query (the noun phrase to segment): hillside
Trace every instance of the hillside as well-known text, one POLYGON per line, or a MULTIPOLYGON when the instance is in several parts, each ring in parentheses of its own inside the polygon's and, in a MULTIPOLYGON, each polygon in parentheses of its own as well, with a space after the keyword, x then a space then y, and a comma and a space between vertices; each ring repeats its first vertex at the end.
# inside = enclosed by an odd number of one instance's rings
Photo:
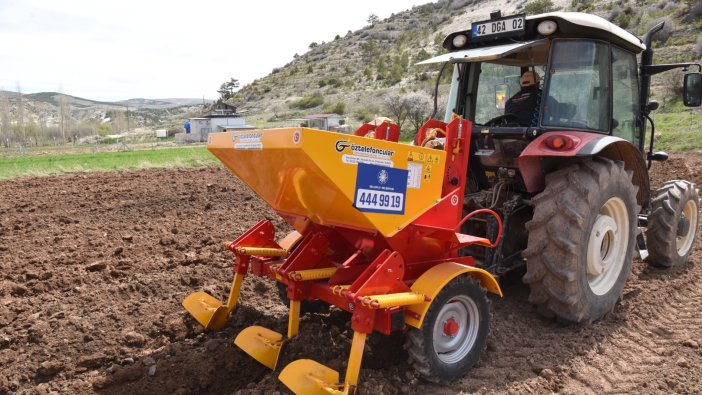
MULTIPOLYGON (((641 37, 656 21, 666 21, 666 26, 654 42, 656 63, 699 61, 702 57, 702 2, 698 0, 673 1, 661 0, 534 0, 440 0, 397 13, 354 32, 340 32, 332 42, 310 43, 307 53, 294 56, 288 64, 275 68, 267 75, 243 87, 236 93, 232 102, 246 115, 247 123, 260 127, 290 126, 296 124, 294 120, 308 114, 330 112, 344 114, 352 127, 376 117, 390 115, 386 108, 385 97, 392 96, 410 98, 426 117, 434 106, 431 99, 439 66, 414 66, 420 61, 442 52, 441 42, 448 33, 468 28, 471 22, 489 18, 489 11, 500 9, 504 15, 519 13, 535 14, 556 10, 589 12, 603 17, 641 37)), ((160 99, 137 98, 111 103, 49 92, 22 95, 22 108, 20 112, 16 92, 0 91, 0 140, 4 142, 22 141, 19 136, 30 136, 41 143, 62 141, 71 136, 120 133, 129 130, 164 128, 179 128, 185 118, 198 114, 202 109, 203 99, 164 98, 160 99), (25 132, 19 130, 19 123, 25 124, 25 132)), ((681 71, 675 71, 653 76, 653 97, 663 105, 654 115, 662 131, 702 124, 701 110, 683 108, 676 100, 681 89, 681 71)), ((417 121, 404 123, 403 130, 408 134, 417 128, 417 121)), ((444 82, 439 92, 446 93, 447 87, 444 82)), ((438 102, 440 107, 444 100, 441 96, 438 102)))
POLYGON ((25 140, 29 144, 54 144, 63 140, 74 141, 82 137, 100 134, 119 134, 141 130, 146 131, 159 128, 180 128, 184 119, 199 113, 204 99, 182 98, 150 99, 138 98, 115 102, 103 102, 55 92, 45 92, 25 94, 20 95, 16 92, 0 91, 0 141, 2 146, 18 144, 25 140))
MULTIPOLYGON (((288 120, 307 114, 323 112, 344 112, 352 125, 386 114, 383 102, 384 95, 396 93, 407 94, 413 93, 429 107, 438 66, 413 66, 418 62, 443 51, 441 44, 447 33, 467 28, 472 21, 488 19, 490 10, 501 9, 503 16, 520 12, 535 14, 551 10, 590 12, 603 17, 641 36, 655 21, 666 20, 666 26, 654 43, 656 63, 698 60, 702 59, 702 38, 699 33, 702 26, 702 4, 698 1, 675 2, 662 0, 618 1, 564 1, 452 0, 441 0, 404 11, 357 31, 339 35, 331 42, 311 43, 309 51, 294 58, 285 66, 272 70, 270 74, 243 87, 234 98, 240 108, 248 110, 247 122, 262 127, 290 124, 288 120)), ((680 75, 670 72, 655 77, 653 83, 653 97, 662 102, 664 111, 675 84, 670 79, 676 77, 679 85, 680 75)))

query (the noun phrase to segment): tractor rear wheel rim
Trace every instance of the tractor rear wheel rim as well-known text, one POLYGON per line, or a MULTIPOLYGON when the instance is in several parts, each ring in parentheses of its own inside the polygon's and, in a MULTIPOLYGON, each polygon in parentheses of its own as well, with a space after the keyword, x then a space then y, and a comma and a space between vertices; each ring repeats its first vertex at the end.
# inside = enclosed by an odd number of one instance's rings
POLYGON ((685 216, 689 222, 688 230, 684 236, 676 236, 676 248, 679 256, 685 256, 689 251, 692 245, 695 233, 695 229, 697 228, 698 214, 697 205, 694 200, 688 200, 684 207, 681 214, 685 216))
POLYGON ((603 295, 610 291, 616 283, 623 268, 629 240, 629 215, 626 205, 620 197, 612 197, 602 206, 590 233, 587 252, 587 278, 590 289, 595 295, 603 295))
POLYGON ((457 295, 449 300, 441 309, 434 324, 433 333, 433 342, 434 350, 439 360, 448 364, 453 364, 461 361, 473 348, 477 339, 480 322, 479 312, 477 304, 469 297, 465 295, 457 295), (451 330, 447 332, 446 329, 450 325, 451 330), (447 322, 451 324, 447 326, 447 322))

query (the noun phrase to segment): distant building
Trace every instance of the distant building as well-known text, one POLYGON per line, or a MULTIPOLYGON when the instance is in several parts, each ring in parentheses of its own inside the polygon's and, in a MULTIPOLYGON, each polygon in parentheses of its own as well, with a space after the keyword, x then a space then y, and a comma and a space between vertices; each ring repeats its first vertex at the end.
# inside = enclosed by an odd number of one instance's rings
POLYGON ((345 117, 341 115, 337 114, 315 114, 311 115, 304 116, 303 126, 311 128, 323 130, 338 131, 346 131, 345 122, 345 117))
POLYGON ((183 138, 184 142, 205 142, 210 132, 221 132, 226 131, 255 129, 255 126, 247 125, 244 118, 236 112, 236 107, 221 103, 216 103, 210 108, 209 112, 199 117, 189 118, 190 126, 190 132, 184 134, 183 138))

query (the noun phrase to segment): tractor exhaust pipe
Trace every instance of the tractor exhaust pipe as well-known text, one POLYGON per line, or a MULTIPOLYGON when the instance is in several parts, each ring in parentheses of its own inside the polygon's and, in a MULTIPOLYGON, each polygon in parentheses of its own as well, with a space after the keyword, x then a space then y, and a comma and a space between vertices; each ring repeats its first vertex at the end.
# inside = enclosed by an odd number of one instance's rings
MULTIPOLYGON (((640 68, 641 85, 640 94, 640 119, 642 131, 642 137, 639 142, 641 151, 644 150, 645 139, 644 138, 646 131, 646 121, 647 117, 650 112, 648 108, 648 102, 650 95, 650 89, 651 75, 645 68, 653 64, 653 51, 652 44, 653 36, 658 32, 663 29, 665 22, 661 21, 650 29, 643 37, 643 41, 647 48, 642 53, 640 68)), ((653 134, 651 134, 651 142, 653 142, 653 134)))

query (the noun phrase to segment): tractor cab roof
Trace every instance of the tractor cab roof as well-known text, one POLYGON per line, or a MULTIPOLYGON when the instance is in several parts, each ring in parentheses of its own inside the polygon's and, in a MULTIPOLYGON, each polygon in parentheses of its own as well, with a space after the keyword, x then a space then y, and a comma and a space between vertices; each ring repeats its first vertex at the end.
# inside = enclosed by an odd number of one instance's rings
POLYGON ((647 48, 641 39, 606 20, 595 15, 573 12, 553 12, 530 16, 519 15, 494 18, 490 20, 473 23, 470 29, 458 31, 448 35, 444 41, 443 46, 451 52, 425 61, 419 64, 433 63, 449 61, 454 62, 470 62, 491 60, 504 58, 525 49, 548 51, 550 38, 595 39, 611 42, 634 53, 639 53, 647 48), (506 31, 497 28, 493 28, 496 32, 492 34, 480 35, 479 30, 481 25, 490 25, 494 22, 498 23, 519 25, 519 29, 513 30, 508 26, 506 31), (539 32, 539 25, 547 21, 555 22, 555 29, 545 34, 539 32))

